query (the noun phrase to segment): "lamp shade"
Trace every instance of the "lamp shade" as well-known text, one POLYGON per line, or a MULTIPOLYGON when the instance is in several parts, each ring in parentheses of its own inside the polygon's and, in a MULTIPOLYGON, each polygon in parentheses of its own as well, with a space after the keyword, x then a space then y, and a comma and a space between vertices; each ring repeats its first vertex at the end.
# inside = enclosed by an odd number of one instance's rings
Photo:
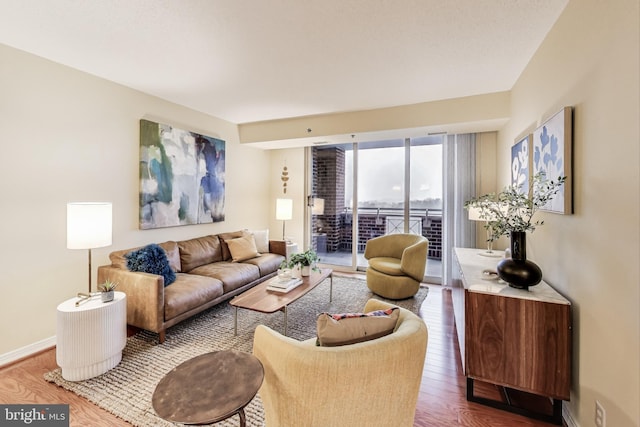
POLYGON ((320 198, 315 198, 313 203, 312 210, 312 214, 315 215, 323 215, 324 213, 324 199, 320 198))
POLYGON ((291 220, 293 211, 293 199, 278 198, 276 201, 276 220, 291 220))
POLYGON ((498 213, 499 211, 502 215, 507 214, 508 210, 508 205, 501 203, 496 202, 484 209, 484 217, 482 217, 483 209, 479 207, 475 206, 470 206, 468 209, 468 220, 493 222, 500 218, 498 213))
POLYGON ((77 203, 67 203, 67 249, 87 249, 104 247, 112 244, 112 204, 107 202, 79 202, 77 203))
POLYGON ((486 219, 481 218, 481 209, 477 207, 471 206, 468 209, 468 218, 469 220, 478 221, 486 221, 486 219))

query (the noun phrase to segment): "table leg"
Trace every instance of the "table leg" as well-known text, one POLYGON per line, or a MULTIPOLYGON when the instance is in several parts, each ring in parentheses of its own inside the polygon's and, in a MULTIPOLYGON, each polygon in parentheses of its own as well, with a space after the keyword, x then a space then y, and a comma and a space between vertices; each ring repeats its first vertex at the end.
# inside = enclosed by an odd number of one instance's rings
POLYGON ((287 307, 289 307, 285 305, 284 308, 283 312, 284 314, 284 336, 287 336, 287 326, 288 328, 287 321, 287 307))
POLYGON ((329 301, 332 302, 332 297, 333 279, 333 274, 332 272, 329 276, 330 280, 330 297, 329 301))
POLYGON ((246 419, 245 414, 243 408, 241 408, 238 412, 238 414, 240 418, 240 427, 246 427, 246 419))
POLYGON ((238 308, 239 307, 235 306, 234 317, 234 336, 237 336, 237 324, 238 308))
POLYGON ((513 405, 508 395, 506 387, 502 387, 503 393, 506 394, 506 404, 500 400, 496 400, 475 395, 474 390, 474 379, 467 376, 467 390, 466 394, 467 400, 510 412, 562 426, 563 425, 562 412, 562 401, 557 399, 552 399, 553 409, 553 414, 551 415, 542 412, 538 412, 517 406, 513 405))

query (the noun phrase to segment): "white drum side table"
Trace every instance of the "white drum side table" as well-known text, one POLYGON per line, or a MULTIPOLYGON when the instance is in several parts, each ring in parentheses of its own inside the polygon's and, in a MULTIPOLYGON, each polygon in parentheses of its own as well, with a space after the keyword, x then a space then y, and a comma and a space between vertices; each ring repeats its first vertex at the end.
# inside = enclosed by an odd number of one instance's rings
POLYGON ((69 381, 79 381, 91 378, 102 374, 114 367, 121 361, 123 350, 126 344, 126 295, 122 292, 115 292, 114 301, 103 303, 99 297, 95 297, 88 301, 76 307, 75 303, 79 298, 72 298, 58 305, 57 310, 56 360, 62 371, 62 377, 69 381))
POLYGON ((296 243, 288 242, 286 244, 286 257, 287 261, 290 259, 291 255, 298 252, 298 246, 296 243))

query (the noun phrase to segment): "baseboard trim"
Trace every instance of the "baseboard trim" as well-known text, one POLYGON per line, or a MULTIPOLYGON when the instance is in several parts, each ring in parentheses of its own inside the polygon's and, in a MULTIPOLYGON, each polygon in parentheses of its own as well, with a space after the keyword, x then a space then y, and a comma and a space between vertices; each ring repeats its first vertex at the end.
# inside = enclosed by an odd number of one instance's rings
POLYGON ((567 427, 580 427, 574 419, 567 402, 563 402, 562 412, 562 416, 565 423, 566 423, 567 427))
POLYGON ((56 345, 56 337, 52 335, 52 337, 33 343, 29 345, 4 354, 0 355, 0 367, 3 367, 34 355, 50 348, 56 345))

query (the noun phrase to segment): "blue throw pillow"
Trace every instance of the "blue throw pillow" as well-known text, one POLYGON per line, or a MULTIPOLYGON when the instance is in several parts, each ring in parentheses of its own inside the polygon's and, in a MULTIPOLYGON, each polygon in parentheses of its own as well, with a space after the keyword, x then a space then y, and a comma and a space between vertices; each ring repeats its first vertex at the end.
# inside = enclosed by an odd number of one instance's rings
POLYGON ((144 272, 164 276, 164 285, 167 286, 174 282, 176 278, 175 272, 171 268, 166 253, 163 248, 156 244, 150 244, 140 249, 129 252, 125 256, 127 263, 127 268, 132 271, 144 272))

